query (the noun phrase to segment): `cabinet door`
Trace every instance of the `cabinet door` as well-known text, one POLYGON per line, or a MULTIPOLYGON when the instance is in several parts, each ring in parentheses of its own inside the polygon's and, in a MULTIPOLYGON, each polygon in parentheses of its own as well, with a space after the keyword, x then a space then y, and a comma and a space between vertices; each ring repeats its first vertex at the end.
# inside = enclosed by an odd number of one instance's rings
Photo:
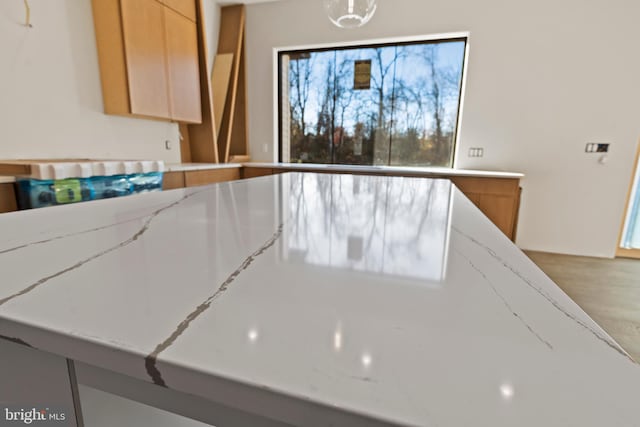
POLYGON ((16 211, 17 209, 16 197, 13 184, 0 184, 0 213, 16 211))
POLYGON ((480 194, 479 208, 508 238, 513 240, 514 236, 514 225, 515 213, 517 210, 516 204, 517 200, 512 196, 508 196, 489 194, 480 194))
POLYGON ((169 75, 169 94, 172 119, 180 122, 197 123, 202 123, 198 50, 197 28, 195 23, 169 8, 165 8, 165 17, 168 71, 169 75))
POLYGON ((191 20, 195 22, 196 20, 196 4, 194 0, 161 0, 167 6, 178 12, 191 20))
POLYGON ((162 118, 170 118, 166 65, 164 19, 165 7, 155 0, 121 0, 122 19, 129 91, 131 114, 162 118))
POLYGON ((481 194, 473 193, 465 193, 467 192, 464 193, 476 207, 480 207, 481 194))

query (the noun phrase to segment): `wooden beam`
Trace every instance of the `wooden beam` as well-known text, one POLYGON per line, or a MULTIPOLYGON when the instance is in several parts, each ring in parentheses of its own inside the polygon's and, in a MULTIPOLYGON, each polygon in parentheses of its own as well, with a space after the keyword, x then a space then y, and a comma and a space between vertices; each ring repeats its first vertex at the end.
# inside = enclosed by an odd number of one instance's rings
MULTIPOLYGON (((229 90, 223 116, 223 120, 220 132, 219 157, 221 161, 227 162, 230 154, 237 109, 236 104, 238 96, 238 90, 243 53, 245 17, 245 9, 244 5, 225 6, 221 10, 220 32, 219 35, 218 54, 234 54, 233 65, 229 90)), ((247 154, 245 153, 234 153, 237 154, 247 154)))
POLYGON ((243 33, 242 38, 242 44, 239 64, 236 102, 234 108, 234 118, 229 147, 228 145, 226 160, 228 162, 231 156, 240 155, 245 155, 248 153, 247 140, 247 109, 246 96, 245 43, 245 38, 243 33))
POLYGON ((234 53, 228 53, 224 54, 216 54, 211 80, 213 96, 213 108, 216 125, 216 134, 219 136, 225 106, 227 98, 233 65, 234 53))
MULTIPOLYGON (((190 157, 190 161, 194 162, 209 163, 219 163, 219 158, 217 140, 217 136, 215 130, 215 121, 213 109, 211 85, 207 63, 208 51, 208 46, 206 35, 203 0, 197 0, 198 53, 199 59, 202 117, 202 124, 196 124, 188 125, 188 140, 190 157)), ((182 162, 188 162, 187 155, 182 158, 182 162)))
POLYGON ((179 124, 180 142, 180 155, 182 163, 191 163, 192 161, 191 150, 191 146, 189 126, 186 124, 179 124))

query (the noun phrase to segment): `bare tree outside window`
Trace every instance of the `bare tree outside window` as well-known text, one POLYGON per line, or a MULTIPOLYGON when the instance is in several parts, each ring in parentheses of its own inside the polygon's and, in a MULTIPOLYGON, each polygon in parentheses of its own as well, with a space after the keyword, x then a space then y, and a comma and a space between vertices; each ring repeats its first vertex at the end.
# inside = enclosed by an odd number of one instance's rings
POLYGON ((287 52, 279 52, 281 74, 280 93, 281 116, 291 118, 281 124, 286 130, 287 140, 281 139, 280 144, 289 144, 281 151, 290 157, 281 159, 286 162, 375 165, 432 166, 452 166, 459 111, 466 42, 466 38, 384 45, 287 52), (355 85, 356 63, 370 64, 369 76, 357 75, 366 82, 355 85))

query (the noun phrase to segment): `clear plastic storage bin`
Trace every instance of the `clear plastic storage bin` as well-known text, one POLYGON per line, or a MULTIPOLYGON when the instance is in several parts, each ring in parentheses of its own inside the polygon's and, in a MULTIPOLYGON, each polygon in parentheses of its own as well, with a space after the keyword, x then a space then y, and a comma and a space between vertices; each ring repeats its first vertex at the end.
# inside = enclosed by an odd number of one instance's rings
POLYGON ((19 209, 25 209, 38 208, 94 200, 126 196, 137 193, 162 190, 163 172, 151 172, 153 173, 109 176, 96 176, 88 178, 75 178, 55 180, 17 179, 19 209))

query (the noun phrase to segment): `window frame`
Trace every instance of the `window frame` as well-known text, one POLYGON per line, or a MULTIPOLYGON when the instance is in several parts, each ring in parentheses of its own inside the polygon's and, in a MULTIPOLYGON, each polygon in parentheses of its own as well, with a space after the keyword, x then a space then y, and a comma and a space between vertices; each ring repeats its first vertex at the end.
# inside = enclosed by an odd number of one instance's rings
POLYGON ((281 57, 285 54, 343 50, 358 48, 371 48, 423 44, 434 44, 442 42, 451 42, 460 41, 464 42, 464 51, 458 102, 458 112, 454 129, 455 134, 453 141, 451 168, 456 170, 458 163, 458 154, 460 133, 463 114, 467 72, 470 44, 470 32, 456 32, 404 37, 397 37, 378 39, 371 39, 317 44, 277 47, 273 49, 273 88, 274 92, 273 119, 274 128, 273 137, 277 146, 273 154, 274 162, 283 163, 282 123, 281 114, 283 102, 282 97, 281 57))

